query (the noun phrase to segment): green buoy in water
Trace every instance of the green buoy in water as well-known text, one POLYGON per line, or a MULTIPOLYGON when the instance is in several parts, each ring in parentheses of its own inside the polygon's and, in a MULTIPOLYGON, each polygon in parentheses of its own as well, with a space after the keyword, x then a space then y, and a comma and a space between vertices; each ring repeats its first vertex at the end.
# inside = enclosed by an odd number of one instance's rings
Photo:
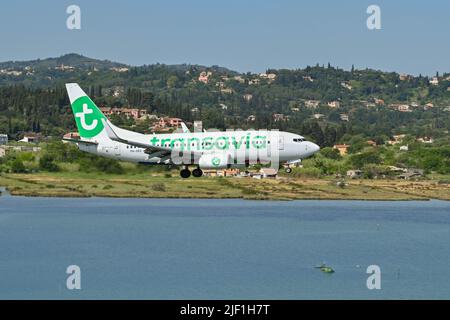
POLYGON ((335 272, 333 268, 329 266, 324 265, 326 264, 321 264, 321 265, 316 267, 316 268, 321 270, 322 272, 327 273, 333 273, 335 272))

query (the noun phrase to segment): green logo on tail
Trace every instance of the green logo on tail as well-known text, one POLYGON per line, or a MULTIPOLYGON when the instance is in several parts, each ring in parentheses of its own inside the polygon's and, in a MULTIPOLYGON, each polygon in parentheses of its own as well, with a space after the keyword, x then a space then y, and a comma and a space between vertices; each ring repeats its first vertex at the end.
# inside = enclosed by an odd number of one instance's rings
POLYGON ((103 130, 104 126, 102 120, 105 117, 88 96, 83 96, 74 101, 72 105, 72 109, 75 116, 77 127, 81 137, 86 138, 91 138, 96 136, 103 130))

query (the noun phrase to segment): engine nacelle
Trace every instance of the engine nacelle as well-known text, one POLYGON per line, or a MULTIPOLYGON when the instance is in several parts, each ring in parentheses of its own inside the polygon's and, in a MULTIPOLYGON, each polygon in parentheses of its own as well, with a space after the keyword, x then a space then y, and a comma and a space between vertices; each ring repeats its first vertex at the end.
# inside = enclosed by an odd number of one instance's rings
POLYGON ((224 169, 229 167, 230 165, 230 156, 227 154, 205 154, 200 157, 199 162, 199 167, 202 169, 224 169))

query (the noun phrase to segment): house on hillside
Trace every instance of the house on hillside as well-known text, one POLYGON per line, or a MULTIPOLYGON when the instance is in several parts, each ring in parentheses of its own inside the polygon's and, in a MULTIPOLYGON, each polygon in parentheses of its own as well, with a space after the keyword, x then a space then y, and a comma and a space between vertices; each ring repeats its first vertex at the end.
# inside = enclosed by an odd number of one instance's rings
POLYGON ((287 116, 286 116, 283 114, 279 114, 275 113, 274 115, 273 113, 273 120, 276 122, 280 121, 284 121, 287 120, 287 116))
POLYGON ((376 105, 384 105, 385 103, 383 99, 375 98, 374 97, 374 101, 376 105))
POLYGON ((37 133, 27 133, 29 134, 25 134, 24 137, 18 142, 34 143, 38 143, 40 141, 41 137, 41 135, 37 133))
POLYGON ((213 177, 226 177, 237 176, 240 174, 240 170, 237 168, 229 168, 231 169, 217 170, 203 170, 203 174, 206 176, 213 177))
POLYGON ((430 109, 433 108, 434 108, 434 104, 430 102, 426 104, 425 104, 423 108, 424 108, 425 111, 430 109))
POLYGON ((401 112, 412 112, 412 110, 411 110, 409 105, 405 104, 401 104, 403 105, 399 105, 397 108, 398 111, 401 112))
POLYGON ((339 108, 340 106, 340 102, 338 101, 331 101, 326 104, 331 108, 339 108))
MULTIPOLYGON (((80 138, 80 134, 77 132, 68 132, 70 133, 66 133, 63 137, 63 139, 72 139, 79 140, 80 138)), ((64 143, 66 143, 68 142, 63 140, 64 143)))
POLYGON ((203 83, 207 84, 209 80, 209 78, 212 74, 212 72, 208 71, 209 72, 203 71, 202 71, 199 76, 198 78, 198 82, 199 81, 203 83))
POLYGON ((307 100, 303 102, 305 103, 304 104, 306 108, 310 108, 314 109, 318 107, 320 103, 320 101, 316 100, 307 100))
POLYGON ((180 126, 183 121, 182 119, 178 118, 160 118, 158 125, 161 128, 172 127, 176 127, 180 126))
POLYGON ((395 135, 393 136, 393 140, 391 140, 387 142, 389 145, 393 145, 397 144, 402 143, 403 139, 407 136, 405 134, 401 134, 399 135, 395 135))
POLYGON ((339 152, 341 156, 345 156, 348 152, 348 147, 349 149, 350 145, 344 144, 337 144, 333 146, 333 149, 337 149, 339 152))
POLYGON ((439 84, 439 80, 438 77, 434 77, 429 81, 431 85, 437 85, 439 84))
POLYGON ((321 119, 325 118, 325 115, 324 114, 316 113, 315 115, 314 113, 311 117, 314 119, 320 120, 321 119))
POLYGON ((417 141, 422 143, 431 144, 435 141, 432 139, 434 138, 430 137, 424 136, 426 137, 421 137, 417 138, 417 141))

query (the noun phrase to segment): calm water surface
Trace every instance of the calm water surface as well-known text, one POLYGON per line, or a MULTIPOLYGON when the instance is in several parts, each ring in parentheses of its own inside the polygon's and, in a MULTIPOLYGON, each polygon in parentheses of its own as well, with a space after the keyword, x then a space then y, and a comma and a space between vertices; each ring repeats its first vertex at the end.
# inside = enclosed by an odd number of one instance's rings
POLYGON ((148 299, 351 299, 381 299, 450 298, 450 202, 438 201, 406 202, 334 201, 295 201, 291 202, 228 200, 120 199, 90 198, 86 199, 34 198, 0 196, 0 298, 63 299, 127 298, 148 299), (373 264, 380 265, 382 290, 368 290, 366 286, 366 267, 373 264), (66 267, 74 264, 81 267, 81 290, 69 291, 66 287, 66 267), (324 262, 336 269, 334 274, 325 274, 313 267, 324 262))

